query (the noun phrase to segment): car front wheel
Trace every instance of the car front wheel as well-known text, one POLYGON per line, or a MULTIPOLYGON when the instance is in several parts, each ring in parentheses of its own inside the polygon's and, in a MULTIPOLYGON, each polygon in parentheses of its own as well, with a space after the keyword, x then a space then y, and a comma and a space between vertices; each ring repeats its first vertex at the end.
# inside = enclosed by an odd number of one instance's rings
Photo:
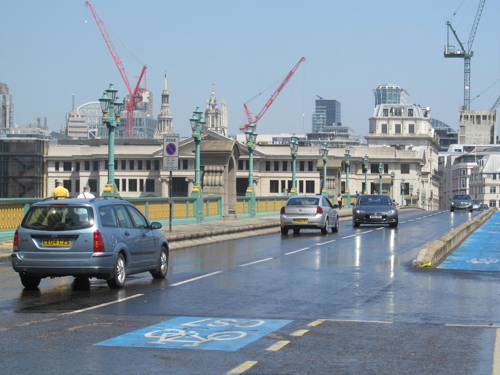
POLYGON ((332 230, 332 232, 337 233, 339 230, 339 222, 338 217, 335 224, 336 225, 331 228, 332 230))
POLYGON ((162 279, 166 277, 168 270, 168 265, 169 257, 168 250, 164 247, 162 247, 155 270, 150 272, 154 279, 162 279))
POLYGON ((124 287, 126 276, 126 263, 124 258, 122 254, 119 254, 116 262, 110 277, 107 281, 108 286, 112 289, 119 289, 124 287))

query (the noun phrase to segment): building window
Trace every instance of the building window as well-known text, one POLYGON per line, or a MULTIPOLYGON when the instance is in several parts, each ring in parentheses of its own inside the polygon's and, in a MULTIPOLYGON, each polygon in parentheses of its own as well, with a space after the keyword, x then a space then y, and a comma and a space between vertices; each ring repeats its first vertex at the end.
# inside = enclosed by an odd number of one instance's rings
POLYGON ((461 178, 460 181, 460 188, 466 188, 466 180, 465 178, 461 178))
POLYGON ((413 117, 413 108, 408 108, 408 117, 413 117))
POLYGON ((122 190, 125 191, 126 191, 126 179, 122 179, 122 190))
POLYGON ((72 185, 71 180, 63 180, 63 186, 67 189, 68 189, 69 192, 72 192, 72 185))
POLYGON ((138 162, 138 170, 142 170, 143 168, 143 162, 144 161, 140 160, 138 162))
POLYGON ((99 162, 97 161, 93 161, 93 171, 98 171, 99 169, 99 162))
POLYGON ((496 193, 496 187, 494 186, 490 186, 490 193, 496 193))
POLYGON ((313 180, 309 180, 307 181, 306 182, 306 194, 311 193, 309 194, 313 194, 315 191, 315 181, 313 180))
POLYGON ((490 200, 489 202, 489 206, 492 207, 496 207, 496 201, 494 200, 490 200))
POLYGON ((394 108, 393 111, 393 115, 396 116, 402 116, 402 108, 394 108))
POLYGON ((91 189, 91 192, 96 192, 98 191, 97 186, 97 179, 89 179, 87 183, 91 189))
POLYGON ((410 165, 408 164, 401 164, 401 174, 409 174, 410 172, 410 165))
POLYGON ((299 193, 303 194, 304 192, 304 182, 303 180, 299 180, 298 183, 298 189, 299 193))
POLYGON ((84 163, 84 167, 85 171, 90 171, 90 161, 85 161, 84 163))
POLYGON ((114 180, 118 193, 120 190, 120 179, 116 179, 114 180))
POLYGON ((465 169, 461 169, 461 175, 466 175, 467 174, 467 170, 465 169))
POLYGON ((279 171, 279 161, 274 161, 274 171, 279 171))
POLYGON ((55 171, 59 171, 60 166, 59 168, 59 162, 55 162, 55 171))
POLYGON ((381 131, 383 134, 387 134, 388 130, 387 131, 388 127, 387 129, 387 124, 382 124, 381 127, 381 131))
POLYGON ((408 133, 413 134, 415 133, 415 125, 413 124, 409 124, 409 128, 408 133))
POLYGON ((497 174, 492 174, 492 179, 495 180, 497 179, 497 174))
POLYGON ((283 161, 282 164, 282 171, 287 171, 288 169, 288 163, 287 161, 283 161))
POLYGON ((281 180, 281 192, 284 192, 286 188, 286 180, 281 180))
POLYGON ((126 170, 126 160, 121 160, 121 170, 126 170))
POLYGON ((80 162, 75 162, 75 171, 80 171, 80 162))
POLYGON ((395 124, 395 133, 397 134, 401 134, 401 124, 395 124))
POLYGON ((271 163, 270 161, 266 161, 266 163, 265 170, 267 171, 271 171, 271 163))
POLYGON ((135 162, 134 160, 130 160, 129 163, 130 168, 128 169, 133 170, 135 169, 135 162))
POLYGON ((63 162, 63 170, 66 171, 71 171, 72 163, 70 162, 63 162))
POLYGON ((388 117, 389 115, 389 113, 388 108, 384 108, 383 111, 383 115, 384 117, 388 117))
POLYGON ((146 185, 145 183, 146 191, 147 192, 154 192, 155 190, 155 186, 154 179, 146 179, 146 185))
POLYGON ((146 170, 151 170, 151 160, 146 160, 146 170))
POLYGON ((108 170, 109 162, 109 161, 107 158, 105 161, 105 170, 108 170))
POLYGON ((137 190, 137 179, 129 179, 128 191, 132 192, 136 192, 137 190))
POLYGON ((244 170, 244 165, 243 160, 238 160, 238 170, 244 170))
POLYGON ((270 193, 278 193, 279 191, 279 181, 277 180, 270 180, 270 193))
POLYGON ((305 163, 304 161, 300 161, 299 164, 299 170, 301 171, 305 171, 305 163))
POLYGON ((144 181, 145 180, 141 179, 139 181, 139 191, 142 192, 144 191, 144 181))
MULTIPOLYGON (((159 170, 160 168, 160 161, 158 160, 154 160, 154 168, 155 170, 159 170)), ((187 160, 186 161, 187 163, 187 160)))
POLYGON ((308 171, 313 171, 314 169, 313 170, 314 166, 314 162, 310 161, 308 163, 308 171))

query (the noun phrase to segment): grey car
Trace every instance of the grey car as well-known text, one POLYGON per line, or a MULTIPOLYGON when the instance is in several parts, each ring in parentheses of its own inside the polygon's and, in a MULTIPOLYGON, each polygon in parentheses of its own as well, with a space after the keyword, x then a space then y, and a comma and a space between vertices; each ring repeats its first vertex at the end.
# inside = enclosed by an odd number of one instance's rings
POLYGON ((352 219, 354 227, 358 227, 362 224, 388 224, 392 227, 398 227, 398 210, 393 204, 390 197, 386 195, 376 194, 371 194, 369 195, 363 195, 357 200, 356 204, 353 208, 353 214, 352 219))
POLYGON ((167 240, 159 229, 163 226, 157 222, 150 223, 140 211, 132 204, 123 200, 96 197, 91 199, 46 199, 31 206, 15 233, 11 260, 14 270, 19 273, 21 281, 25 288, 36 289, 42 278, 52 277, 73 276, 79 279, 97 278, 106 280, 110 288, 123 288, 127 275, 149 271, 154 278, 165 278, 168 270, 169 249, 167 240))
POLYGON ((466 211, 473 212, 473 204, 472 200, 470 196, 466 194, 455 194, 451 200, 450 209, 451 212, 462 210, 462 211, 466 211))
POLYGON ((280 217, 281 233, 286 235, 291 228, 296 235, 300 232, 300 229, 321 229, 323 234, 327 234, 330 227, 333 232, 338 232, 339 228, 339 220, 338 213, 334 208, 330 201, 324 196, 320 195, 299 195, 289 198, 286 204, 281 208, 280 217))
POLYGON ((473 201, 472 199, 473 205, 473 210, 475 211, 479 211, 481 210, 480 205, 481 207, 481 202, 479 200, 475 199, 473 201))

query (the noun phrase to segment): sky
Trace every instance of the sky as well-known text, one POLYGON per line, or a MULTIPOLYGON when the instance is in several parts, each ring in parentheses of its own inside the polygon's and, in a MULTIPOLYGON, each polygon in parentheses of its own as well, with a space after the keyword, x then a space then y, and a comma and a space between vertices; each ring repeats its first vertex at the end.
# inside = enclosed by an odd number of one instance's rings
MULTIPOLYGON (((367 135, 374 106, 373 87, 388 83, 402 86, 409 94, 408 102, 431 108, 431 116, 457 129, 459 109, 463 103, 463 59, 444 58, 443 53, 447 38, 446 21, 450 21, 463 43, 468 41, 479 0, 307 0, 141 0, 91 0, 93 6, 105 24, 133 87, 143 66, 148 65, 146 86, 154 95, 154 117, 159 113, 165 71, 167 75, 174 130, 182 136, 190 136, 189 119, 197 106, 204 109, 214 83, 217 102, 227 101, 229 134, 237 134, 246 121, 243 103, 256 115, 261 110, 287 74, 302 57, 306 58, 257 125, 258 134, 305 133, 310 131, 316 96, 340 101, 342 108, 342 125, 352 127, 358 135, 367 135)), ((23 127, 37 117, 46 117, 50 130, 59 131, 75 97, 75 106, 98 100, 110 82, 114 84, 121 98, 128 92, 89 8, 81 0, 2 0, 0 4, 0 82, 7 84, 14 103, 14 122, 23 127)), ((500 94, 500 1, 486 0, 472 48, 474 52, 471 65, 471 110, 489 110, 500 94)), ((459 46, 451 36, 450 44, 459 46)))

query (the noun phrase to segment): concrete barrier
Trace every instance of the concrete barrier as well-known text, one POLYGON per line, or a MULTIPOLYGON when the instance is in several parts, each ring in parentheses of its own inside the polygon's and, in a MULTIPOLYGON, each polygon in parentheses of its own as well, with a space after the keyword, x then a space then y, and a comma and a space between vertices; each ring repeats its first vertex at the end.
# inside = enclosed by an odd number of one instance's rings
POLYGON ((414 263, 416 267, 430 266, 435 267, 460 245, 464 240, 487 220, 496 212, 498 211, 497 208, 491 208, 463 224, 462 224, 445 235, 421 248, 414 263))

